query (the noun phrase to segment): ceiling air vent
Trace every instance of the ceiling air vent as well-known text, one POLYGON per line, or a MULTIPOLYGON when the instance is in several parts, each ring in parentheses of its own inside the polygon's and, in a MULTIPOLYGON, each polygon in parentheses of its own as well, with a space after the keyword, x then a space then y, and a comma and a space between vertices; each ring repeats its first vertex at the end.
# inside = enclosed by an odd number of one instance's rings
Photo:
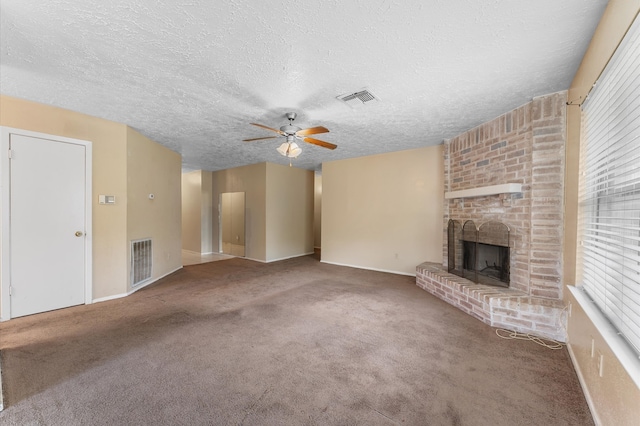
POLYGON ((343 102, 352 107, 357 107, 373 102, 379 101, 379 99, 369 91, 364 89, 354 93, 349 93, 338 96, 337 99, 343 102))

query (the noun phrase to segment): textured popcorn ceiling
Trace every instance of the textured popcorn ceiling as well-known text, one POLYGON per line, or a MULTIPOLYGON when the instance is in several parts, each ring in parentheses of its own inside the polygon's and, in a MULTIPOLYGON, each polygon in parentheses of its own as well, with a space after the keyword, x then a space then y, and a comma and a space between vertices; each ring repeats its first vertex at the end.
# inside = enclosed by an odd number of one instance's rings
POLYGON ((278 128, 288 122, 283 114, 292 110, 300 115, 294 124, 303 127, 323 125, 332 131, 316 137, 338 145, 334 151, 302 143, 303 152, 294 162, 294 166, 320 171, 321 162, 434 145, 523 104, 540 95, 567 89, 606 5, 606 0, 465 0, 271 0, 135 0, 0 0, 0 90, 3 94, 49 104, 128 124, 148 137, 182 154, 184 169, 218 170, 262 161, 289 164, 276 150, 282 138, 247 143, 240 140, 272 134, 248 123, 255 122, 278 128), (335 96, 367 88, 381 100, 355 109, 347 106, 335 96))

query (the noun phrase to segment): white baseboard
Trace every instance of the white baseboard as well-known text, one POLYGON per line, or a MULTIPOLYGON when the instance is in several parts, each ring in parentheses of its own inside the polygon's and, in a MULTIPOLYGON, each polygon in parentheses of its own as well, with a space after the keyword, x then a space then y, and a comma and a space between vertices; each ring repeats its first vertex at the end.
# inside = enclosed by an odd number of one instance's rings
POLYGON ((313 250, 312 252, 305 253, 301 254, 294 255, 266 261, 265 263, 268 263, 280 261, 294 258, 306 256, 314 254, 313 250))
POLYGON ((183 268, 183 266, 180 266, 171 271, 170 271, 163 275, 147 282, 132 289, 128 292, 110 296, 94 299, 92 303, 97 303, 129 296, 130 295, 143 288, 154 283, 163 278, 183 268))
POLYGON ((222 254, 229 255, 228 253, 216 252, 217 251, 202 252, 198 252, 185 249, 182 249, 182 252, 184 252, 187 254, 199 256, 203 256, 215 254, 222 254))
POLYGON ((128 296, 128 294, 126 293, 122 293, 120 294, 119 294, 103 297, 95 299, 92 300, 92 303, 98 303, 116 299, 128 296))
POLYGON ((320 262, 323 263, 330 264, 338 266, 342 266, 366 270, 388 273, 399 275, 409 276, 416 277, 415 273, 408 273, 400 271, 396 271, 383 269, 367 267, 356 265, 346 264, 321 260, 320 262))
POLYGON ((246 257, 241 257, 241 258, 262 263, 269 263, 281 261, 294 258, 306 256, 314 254, 314 252, 311 252, 307 253, 301 254, 275 259, 269 260, 265 260, 257 259, 246 257))
POLYGON ((192 254, 196 256, 205 256, 209 254, 223 254, 216 251, 204 251, 202 252, 184 249, 182 249, 182 251, 188 254, 192 254))
POLYGON ((566 346, 568 350, 573 367, 577 375, 584 395, 586 400, 593 419, 596 426, 602 426, 600 420, 596 412, 594 403, 588 389, 583 375, 570 344, 567 344, 566 346))
POLYGON ((185 249, 182 249, 182 251, 188 253, 188 254, 197 255, 201 255, 201 253, 199 252, 194 251, 185 249))

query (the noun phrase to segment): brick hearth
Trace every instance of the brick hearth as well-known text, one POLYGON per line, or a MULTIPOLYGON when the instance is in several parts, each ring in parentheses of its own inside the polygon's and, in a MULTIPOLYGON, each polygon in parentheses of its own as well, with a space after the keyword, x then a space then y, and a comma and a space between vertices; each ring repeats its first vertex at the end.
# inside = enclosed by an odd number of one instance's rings
POLYGON ((440 264, 426 262, 419 265, 416 269, 416 282, 419 287, 473 316, 491 326, 527 333, 560 341, 565 341, 565 319, 562 301, 529 296, 525 293, 517 290, 474 283, 464 278, 446 272, 440 264))
POLYGON ((536 98, 525 105, 445 142, 444 149, 445 192, 471 189, 508 183, 522 184, 522 192, 445 200, 443 227, 444 242, 442 264, 424 263, 416 267, 417 285, 429 292, 490 325, 533 334, 562 341, 566 341, 562 297, 562 232, 563 212, 566 91, 536 98), (449 219, 455 219, 462 223, 472 219, 478 226, 487 221, 499 221, 510 227, 510 262, 511 280, 509 289, 473 283, 463 278, 447 273, 446 229, 449 219))

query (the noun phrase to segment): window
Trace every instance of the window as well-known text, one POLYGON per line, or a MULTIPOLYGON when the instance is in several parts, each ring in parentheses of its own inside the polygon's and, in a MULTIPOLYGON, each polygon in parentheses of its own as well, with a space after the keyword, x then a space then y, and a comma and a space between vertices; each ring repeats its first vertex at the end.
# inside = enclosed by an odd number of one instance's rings
POLYGON ((582 273, 581 282, 585 291, 628 343, 640 354, 640 22, 637 18, 582 106, 582 135, 581 146, 580 219, 579 223, 580 241, 579 265, 582 273))

